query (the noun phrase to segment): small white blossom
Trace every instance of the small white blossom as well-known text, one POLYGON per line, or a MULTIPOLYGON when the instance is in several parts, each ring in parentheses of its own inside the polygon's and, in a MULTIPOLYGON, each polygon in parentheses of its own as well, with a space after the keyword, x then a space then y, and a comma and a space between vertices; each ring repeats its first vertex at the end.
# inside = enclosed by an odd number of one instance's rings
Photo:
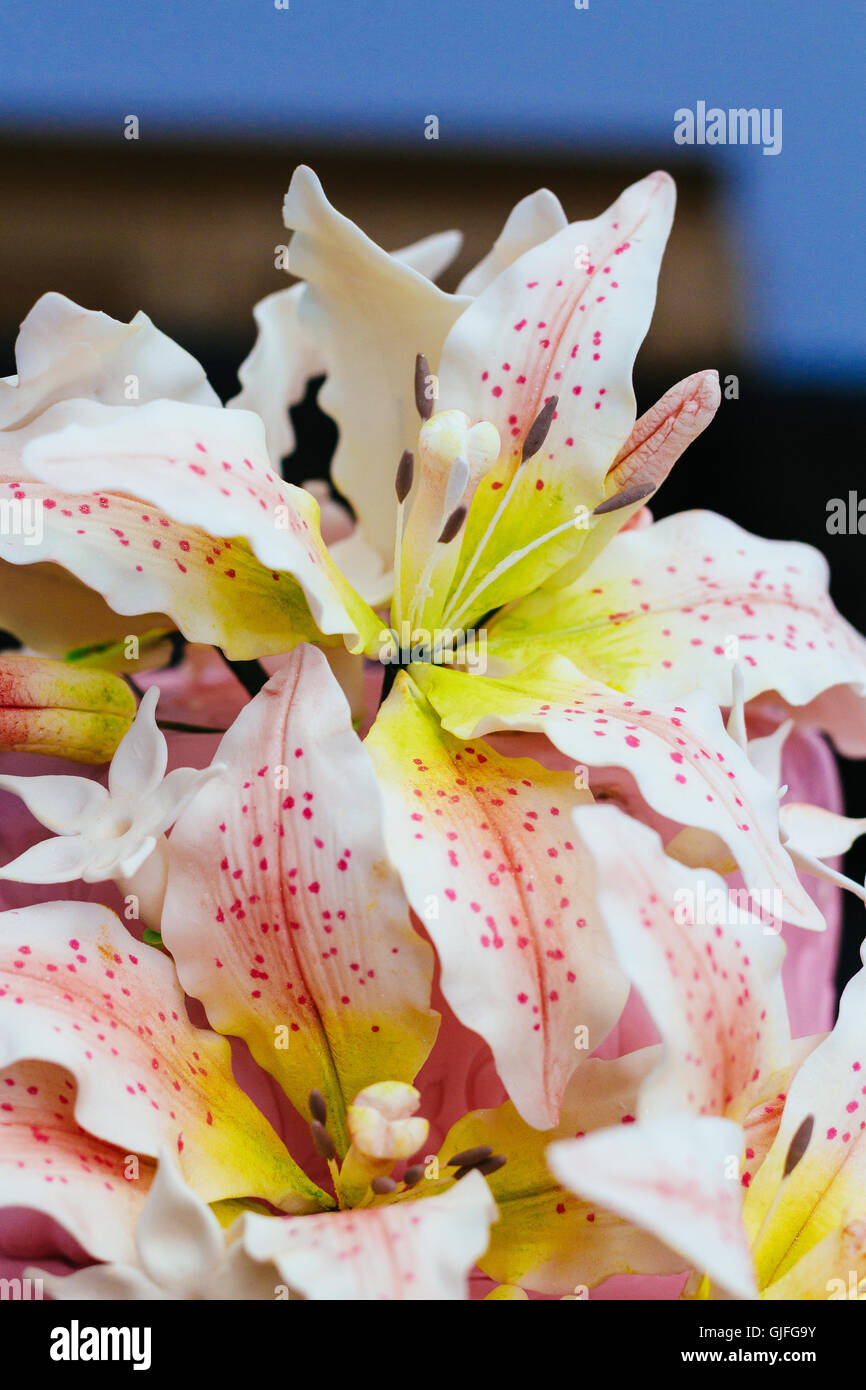
POLYGON ((86 777, 62 775, 30 776, 0 775, 0 788, 18 795, 39 822, 54 832, 54 837, 38 842, 0 870, 0 879, 36 884, 117 879, 125 889, 155 852, 158 863, 165 843, 164 834, 200 786, 223 768, 217 764, 203 770, 179 767, 166 776, 167 750, 166 739, 156 724, 155 709, 160 690, 152 686, 143 696, 135 721, 117 748, 109 769, 108 788, 86 777))

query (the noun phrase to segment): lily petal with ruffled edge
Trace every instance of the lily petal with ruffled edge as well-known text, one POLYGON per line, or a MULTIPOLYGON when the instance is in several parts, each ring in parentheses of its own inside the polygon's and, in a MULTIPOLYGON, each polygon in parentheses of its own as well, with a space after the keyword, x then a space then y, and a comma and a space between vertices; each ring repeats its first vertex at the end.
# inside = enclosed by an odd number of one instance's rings
POLYGON ((0 914, 0 1066, 7 1067, 27 1057, 66 1066, 79 1084, 74 1117, 89 1133, 128 1152, 155 1157, 164 1145, 176 1150, 183 1175, 198 1194, 209 1201, 236 1196, 259 1196, 287 1209, 308 1210, 329 1204, 327 1198, 296 1166, 269 1125, 233 1080, 229 1045, 224 1039, 190 1025, 172 964, 161 951, 134 942, 111 911, 87 902, 55 902, 0 914))
POLYGON ((558 1141, 547 1150, 551 1170, 563 1185, 587 1198, 604 1204, 655 1235, 701 1269, 736 1299, 756 1298, 753 1270, 742 1219, 738 1165, 743 1140, 740 1128, 731 1121, 716 1117, 696 1118, 682 1115, 638 1123, 625 1129, 607 1129, 578 1140, 558 1141))
MULTIPOLYGON (((102 313, 86 310, 59 293, 44 294, 23 321, 15 349, 18 375, 0 381, 0 487, 16 501, 23 501, 20 450, 29 438, 41 432, 41 417, 53 404, 85 398, 113 406, 168 398, 205 406, 220 406, 198 363, 140 313, 127 325, 102 313)), ((144 632, 158 625, 155 614, 147 615, 142 621, 123 624, 101 597, 57 565, 34 563, 31 555, 26 569, 11 570, 6 536, 0 542, 0 627, 14 632, 35 650, 63 656, 70 648, 144 632)), ((74 499, 73 512, 88 499, 74 499)))
POLYGON ((647 1075, 659 1062, 660 1048, 651 1047, 614 1061, 589 1060, 570 1078, 559 1125, 544 1133, 527 1125, 512 1102, 467 1114, 452 1127, 439 1150, 440 1173, 444 1173, 453 1155, 481 1144, 507 1157, 507 1163, 487 1178, 501 1217, 492 1229, 489 1249, 479 1260, 480 1267, 492 1278, 548 1294, 566 1295, 578 1285, 593 1287, 615 1273, 671 1274, 683 1271, 686 1263, 651 1236, 612 1211, 563 1189, 552 1176, 544 1155, 553 1140, 569 1140, 617 1125, 630 1126, 636 1122, 638 1092, 647 1075))
POLYGON ((155 1170, 150 1160, 129 1154, 85 1131, 75 1119, 76 1084, 66 1068, 49 1062, 21 1060, 0 1072, 0 1193, 3 1206, 17 1206, 42 1211, 62 1224, 88 1253, 96 1259, 125 1262, 135 1254, 132 1234, 155 1170))
POLYGON ((504 757, 482 741, 468 744, 449 735, 410 677, 401 671, 367 739, 386 802, 386 841, 411 903, 433 939, 442 967, 442 989, 459 1019, 487 1040, 506 1088, 525 1119, 541 1129, 556 1124, 568 1077, 587 1052, 575 1049, 576 1028, 586 1029, 588 1052, 600 1044, 621 1013, 629 991, 597 912, 593 872, 571 823, 571 809, 591 799, 590 793, 577 791, 571 774, 551 771, 530 760, 504 757))
POLYGON ((510 729, 542 733, 580 766, 622 766, 630 771, 647 803, 670 820, 714 832, 727 844, 740 867, 748 887, 756 893, 778 888, 782 921, 822 931, 824 920, 800 883, 779 838, 778 803, 774 789, 757 774, 738 745, 726 733, 717 708, 702 692, 692 691, 686 704, 650 708, 608 687, 592 683, 564 658, 553 658, 524 679, 494 679, 413 663, 410 673, 438 713, 446 730, 463 739, 510 729))
POLYGON ((275 1267, 252 1260, 237 1240, 242 1230, 237 1220, 224 1232, 215 1213, 185 1185, 169 1153, 163 1149, 153 1181, 137 1220, 134 1251, 130 1262, 95 1265, 62 1278, 37 1269, 28 1272, 40 1278, 50 1297, 62 1300, 94 1299, 151 1300, 167 1299, 226 1300, 272 1299, 277 1281, 275 1267))
POLYGON ((244 1247, 253 1258, 272 1260, 289 1289, 308 1299, 344 1301, 405 1300, 452 1301, 468 1298, 468 1274, 487 1246, 490 1227, 497 1218, 497 1209, 483 1176, 471 1172, 450 1190, 419 1201, 398 1202, 298 1219, 274 1219, 251 1215, 245 1217, 244 1247))
POLYGON ((60 293, 52 292, 42 296, 23 320, 15 347, 17 375, 0 380, 0 431, 18 429, 61 400, 87 399, 120 406, 131 399, 143 402, 165 398, 207 406, 219 406, 219 399, 196 360, 140 312, 127 324, 100 312, 86 309, 60 293))
POLYGON ((491 250, 460 282, 456 293, 476 297, 518 258, 537 245, 555 235, 568 225, 568 219, 557 197, 547 189, 540 189, 520 200, 511 211, 491 250))
MULTIPOLYGON (((828 564, 818 551, 802 544, 760 539, 712 512, 690 511, 615 536, 586 572, 566 588, 545 586, 492 621, 488 633, 488 658, 502 670, 524 670, 546 651, 566 656, 588 675, 644 700, 680 698, 699 686, 722 706, 730 704, 731 660, 739 654, 743 672, 745 700, 775 689, 792 706, 806 705, 828 688, 845 685, 860 699, 866 692, 866 641, 838 614, 828 595, 828 564)), ((835 735, 832 717, 821 725, 835 735)))
POLYGON ((367 537, 390 568, 393 558, 396 506, 392 480, 403 449, 413 447, 419 429, 412 388, 414 359, 420 351, 434 364, 451 325, 470 301, 466 296, 446 295, 415 269, 382 251, 363 232, 330 205, 314 172, 302 165, 295 171, 284 205, 284 223, 295 232, 290 245, 290 269, 306 281, 299 309, 300 328, 316 341, 329 374, 318 401, 339 425, 340 437, 330 471, 337 488, 351 503, 367 537))
MULTIPOLYGON (((305 331, 299 313, 304 284, 296 284, 266 296, 253 309, 258 334, 254 347, 237 372, 242 390, 227 403, 228 407, 249 410, 263 418, 271 459, 275 465, 294 448, 295 443, 287 408, 302 399, 308 379, 328 373, 327 359, 315 336, 305 331)), ((433 235, 391 254, 394 260, 409 267, 430 280, 435 280, 458 253, 462 239, 460 233, 451 231, 433 235)))
POLYGON ((790 1065, 789 1028, 781 977, 784 947, 778 934, 733 897, 723 879, 708 871, 688 870, 666 855, 656 832, 610 805, 576 809, 572 818, 594 865, 598 907, 624 970, 640 993, 664 1042, 664 1061, 642 1088, 639 1113, 643 1120, 684 1107, 699 1115, 723 1115, 741 1122, 757 1104, 774 1096, 786 1081, 790 1065))
MULTIPOLYGON (((500 458, 479 481, 469 511, 443 626, 469 626, 477 616, 530 591, 577 554, 588 534, 576 524, 576 507, 593 508, 605 498, 605 478, 634 425, 635 401, 631 383, 631 366, 652 314, 658 269, 673 216, 674 184, 666 174, 656 173, 627 189, 608 210, 592 221, 572 223, 523 255, 498 276, 459 318, 445 341, 439 366, 438 411, 462 410, 474 421, 487 421, 497 429, 501 445, 500 458), (547 401, 558 398, 545 439, 523 459, 531 427, 547 401)), ((403 590, 410 593, 413 575, 422 571, 425 556, 404 553, 403 590)))
POLYGON ((243 711, 221 743, 215 758, 228 768, 185 808, 171 834, 169 878, 161 929, 186 990, 203 1001, 214 1028, 244 1038, 259 1064, 276 1077, 297 1108, 305 1110, 310 1089, 319 1088, 328 1104, 334 1140, 346 1150, 345 1108, 366 1085, 386 1080, 412 1081, 436 1038, 437 1015, 429 1009, 433 952, 410 927, 407 903, 387 858, 381 819, 381 796, 370 759, 353 730, 348 706, 322 654, 301 646, 243 711))
POLYGON ((166 611, 189 638, 221 646, 232 658, 243 659, 285 651, 303 637, 343 635, 353 651, 375 645, 382 624, 339 572, 318 532, 318 505, 308 492, 284 483, 269 466, 262 422, 246 411, 226 411, 162 401, 136 407, 115 408, 79 402, 55 407, 42 417, 40 434, 22 449, 24 473, 40 484, 22 484, 21 492, 41 499, 46 530, 41 545, 7 544, 5 557, 21 565, 49 558, 104 595, 119 612, 166 611), (86 496, 73 510, 50 490, 86 496))

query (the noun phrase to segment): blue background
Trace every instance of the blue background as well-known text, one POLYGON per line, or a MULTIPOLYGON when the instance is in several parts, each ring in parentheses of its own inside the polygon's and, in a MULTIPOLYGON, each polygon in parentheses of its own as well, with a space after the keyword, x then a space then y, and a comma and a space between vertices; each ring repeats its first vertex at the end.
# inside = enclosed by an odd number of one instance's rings
POLYGON ((861 248, 865 6, 845 0, 591 0, 586 11, 575 10, 573 0, 371 0, 290 0, 290 10, 277 10, 272 0, 40 0, 6 0, 0 14, 0 130, 25 136, 28 129, 68 134, 115 132, 124 113, 135 113, 149 134, 209 140, 298 136, 349 148, 413 140, 426 113, 440 117, 440 141, 469 148, 631 151, 675 171, 682 152, 673 142, 674 110, 704 100, 709 105, 783 108, 783 150, 777 157, 764 156, 758 146, 705 149, 704 155, 724 177, 729 232, 746 276, 750 349, 770 369, 828 384, 852 379, 866 357, 866 268, 861 248))

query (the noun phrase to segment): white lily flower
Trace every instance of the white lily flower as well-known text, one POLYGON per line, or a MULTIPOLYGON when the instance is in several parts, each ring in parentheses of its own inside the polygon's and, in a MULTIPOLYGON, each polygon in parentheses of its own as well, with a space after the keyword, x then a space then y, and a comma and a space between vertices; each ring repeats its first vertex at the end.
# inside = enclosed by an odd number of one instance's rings
POLYGON ((154 718, 160 690, 153 686, 144 694, 133 724, 119 744, 109 769, 108 788, 87 778, 67 775, 27 776, 0 775, 0 788, 19 796, 38 821, 54 833, 54 837, 38 842, 0 870, 0 879, 36 884, 115 879, 122 891, 137 891, 146 898, 149 910, 140 913, 147 920, 158 919, 167 865, 165 833, 200 786, 223 769, 220 763, 206 769, 178 768, 166 775, 167 743, 154 718))

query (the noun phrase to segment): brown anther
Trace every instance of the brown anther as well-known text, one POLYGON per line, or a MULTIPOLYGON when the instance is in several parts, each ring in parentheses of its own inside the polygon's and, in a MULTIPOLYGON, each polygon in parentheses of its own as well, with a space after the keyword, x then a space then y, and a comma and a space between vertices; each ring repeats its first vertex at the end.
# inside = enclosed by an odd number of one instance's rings
POLYGON ((652 484, 645 484, 626 488, 601 503, 593 509, 592 516, 600 516, 624 508, 650 495, 656 490, 656 486, 652 484))
POLYGON ((527 432, 522 449, 522 461, 532 458, 542 447, 549 431, 558 403, 558 396, 554 395, 548 398, 527 432))
POLYGON ((388 1176, 377 1176, 372 1180, 370 1185, 373 1192, 378 1195, 386 1195, 395 1191, 398 1185, 394 1179, 388 1176))
POLYGON ((467 514, 467 509, 465 505, 460 505, 454 510, 446 521, 441 533, 438 538, 438 543, 447 544, 459 533, 467 514))
POLYGON ((313 1119, 323 1125, 327 1122, 327 1105, 320 1091, 315 1087, 309 1094, 308 1102, 311 1115, 313 1119))
POLYGON ((461 1166, 471 1167, 488 1159, 493 1155, 492 1147, 485 1145, 478 1145, 461 1151, 453 1156, 446 1166, 463 1167, 461 1166))
POLYGON ((475 1166, 477 1171, 486 1176, 491 1174, 500 1169, 506 1164, 507 1160, 506 1156, 501 1155, 495 1155, 475 1166))
POLYGON ((324 1126, 319 1120, 314 1120, 310 1127, 314 1143, 318 1153, 329 1162, 336 1157, 336 1147, 324 1126))
POLYGON ((429 419, 433 412, 434 401, 427 393, 431 377, 427 360, 425 355, 419 353, 416 357, 414 386, 416 407, 420 416, 424 420, 429 419))
POLYGON ((473 1165, 462 1165, 453 1176, 455 1181, 459 1181, 469 1173, 469 1172, 474 1171, 473 1165))
POLYGON ((396 474, 395 487, 398 502, 402 503, 410 492, 413 483, 414 473, 414 456, 411 450, 406 449, 402 454, 396 474))
POLYGON ((425 1169, 425 1165, 420 1163, 409 1166, 405 1171, 403 1177, 404 1184, 408 1187, 414 1187, 424 1177, 425 1169))
POLYGON ((802 1122, 795 1133, 789 1146, 783 1170, 783 1178, 787 1177, 799 1163, 803 1157, 809 1145, 812 1136, 814 1125, 814 1115, 809 1115, 802 1122))

